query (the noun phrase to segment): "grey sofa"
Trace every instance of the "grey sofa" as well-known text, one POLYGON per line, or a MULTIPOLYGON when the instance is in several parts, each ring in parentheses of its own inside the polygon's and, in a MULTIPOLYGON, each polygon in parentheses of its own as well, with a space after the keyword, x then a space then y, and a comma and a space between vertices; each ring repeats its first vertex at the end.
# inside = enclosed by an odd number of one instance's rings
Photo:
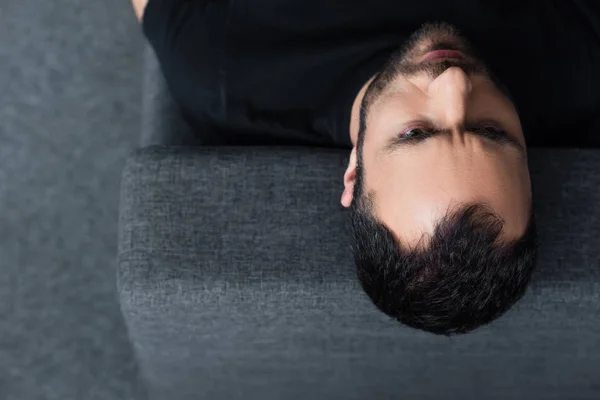
POLYGON ((117 280, 122 310, 150 398, 155 399, 510 399, 600 399, 600 206, 600 151, 595 149, 530 149, 530 163, 541 243, 538 268, 526 296, 503 317, 471 333, 447 338, 408 328, 380 313, 362 291, 353 269, 347 213, 339 203, 349 150, 300 147, 203 146, 182 120, 166 88, 152 49, 146 49, 142 147, 133 153, 123 173, 117 280))

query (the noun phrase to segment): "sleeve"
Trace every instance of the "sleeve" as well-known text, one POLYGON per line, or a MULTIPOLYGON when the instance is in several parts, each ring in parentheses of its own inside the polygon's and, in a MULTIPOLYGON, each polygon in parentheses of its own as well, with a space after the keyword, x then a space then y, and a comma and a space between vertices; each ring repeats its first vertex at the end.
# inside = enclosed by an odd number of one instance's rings
POLYGON ((206 3, 206 1, 198 0, 149 0, 142 16, 142 30, 144 35, 155 50, 159 54, 172 47, 175 38, 177 33, 185 23, 191 12, 192 5, 196 3, 206 3))
MULTIPOLYGON (((587 20, 590 28, 593 32, 594 37, 596 45, 600 47, 600 1, 595 0, 593 1, 584 1, 579 3, 579 6, 583 14, 587 20)), ((600 49, 599 47, 596 50, 600 49)))
POLYGON ((214 127, 215 121, 224 114, 222 97, 224 84, 221 71, 224 58, 226 22, 229 8, 232 2, 225 0, 149 0, 142 16, 141 27, 149 45, 154 51, 167 88, 180 111, 183 118, 197 134, 202 136, 202 141, 208 143, 217 142, 223 140, 214 127))

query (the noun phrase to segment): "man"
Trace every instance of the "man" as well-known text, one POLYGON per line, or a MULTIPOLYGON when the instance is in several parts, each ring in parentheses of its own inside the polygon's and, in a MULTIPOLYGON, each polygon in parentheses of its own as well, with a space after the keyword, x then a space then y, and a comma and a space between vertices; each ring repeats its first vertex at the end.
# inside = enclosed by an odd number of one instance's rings
POLYGON ((526 145, 599 145, 600 132, 590 129, 597 123, 600 106, 600 13, 594 1, 515 2, 511 1, 341 1, 288 2, 279 0, 235 1, 133 0, 147 38, 155 50, 172 93, 188 123, 210 144, 263 144, 332 146, 352 148, 340 203, 351 210, 354 260, 362 287, 381 311, 409 326, 444 335, 468 332, 499 317, 523 296, 536 262, 538 244, 526 145))

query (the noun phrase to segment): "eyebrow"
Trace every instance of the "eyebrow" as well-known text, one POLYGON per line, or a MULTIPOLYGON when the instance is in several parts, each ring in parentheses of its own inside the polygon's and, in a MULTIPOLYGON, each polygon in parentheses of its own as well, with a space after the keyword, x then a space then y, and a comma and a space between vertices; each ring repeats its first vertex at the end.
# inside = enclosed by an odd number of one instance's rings
MULTIPOLYGON (((379 152, 384 156, 389 155, 400 149, 412 147, 416 146, 432 138, 440 136, 444 134, 449 135, 452 133, 452 129, 429 129, 427 135, 417 139, 404 139, 395 134, 379 152)), ((505 147, 510 147, 518 151, 521 157, 527 157, 526 150, 520 142, 513 136, 509 134, 503 129, 497 132, 484 132, 480 130, 461 129, 467 133, 478 136, 489 142, 505 147)), ((475 121, 464 125, 467 126, 476 126, 486 122, 493 122, 500 127, 502 125, 488 119, 484 121, 475 121)))

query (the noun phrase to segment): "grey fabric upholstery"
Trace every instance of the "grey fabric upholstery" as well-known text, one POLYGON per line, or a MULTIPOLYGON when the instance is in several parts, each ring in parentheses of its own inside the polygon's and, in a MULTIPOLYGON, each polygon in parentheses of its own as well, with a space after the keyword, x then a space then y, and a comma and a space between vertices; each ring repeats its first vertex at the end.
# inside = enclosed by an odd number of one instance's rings
MULTIPOLYGON (((529 399, 600 399, 600 209, 600 151, 531 149, 530 162, 541 245, 538 267, 527 295, 502 318, 471 333, 450 338, 440 337, 400 325, 377 310, 361 289, 353 271, 347 211, 339 204, 348 150, 290 147, 209 147, 164 145, 141 148, 129 159, 122 178, 118 266, 118 286, 122 310, 150 396, 154 399, 529 399)), ((162 140, 167 142, 172 128, 156 114, 154 124, 144 129, 166 130, 162 140)), ((165 92, 151 94, 150 103, 166 98, 165 92)))

